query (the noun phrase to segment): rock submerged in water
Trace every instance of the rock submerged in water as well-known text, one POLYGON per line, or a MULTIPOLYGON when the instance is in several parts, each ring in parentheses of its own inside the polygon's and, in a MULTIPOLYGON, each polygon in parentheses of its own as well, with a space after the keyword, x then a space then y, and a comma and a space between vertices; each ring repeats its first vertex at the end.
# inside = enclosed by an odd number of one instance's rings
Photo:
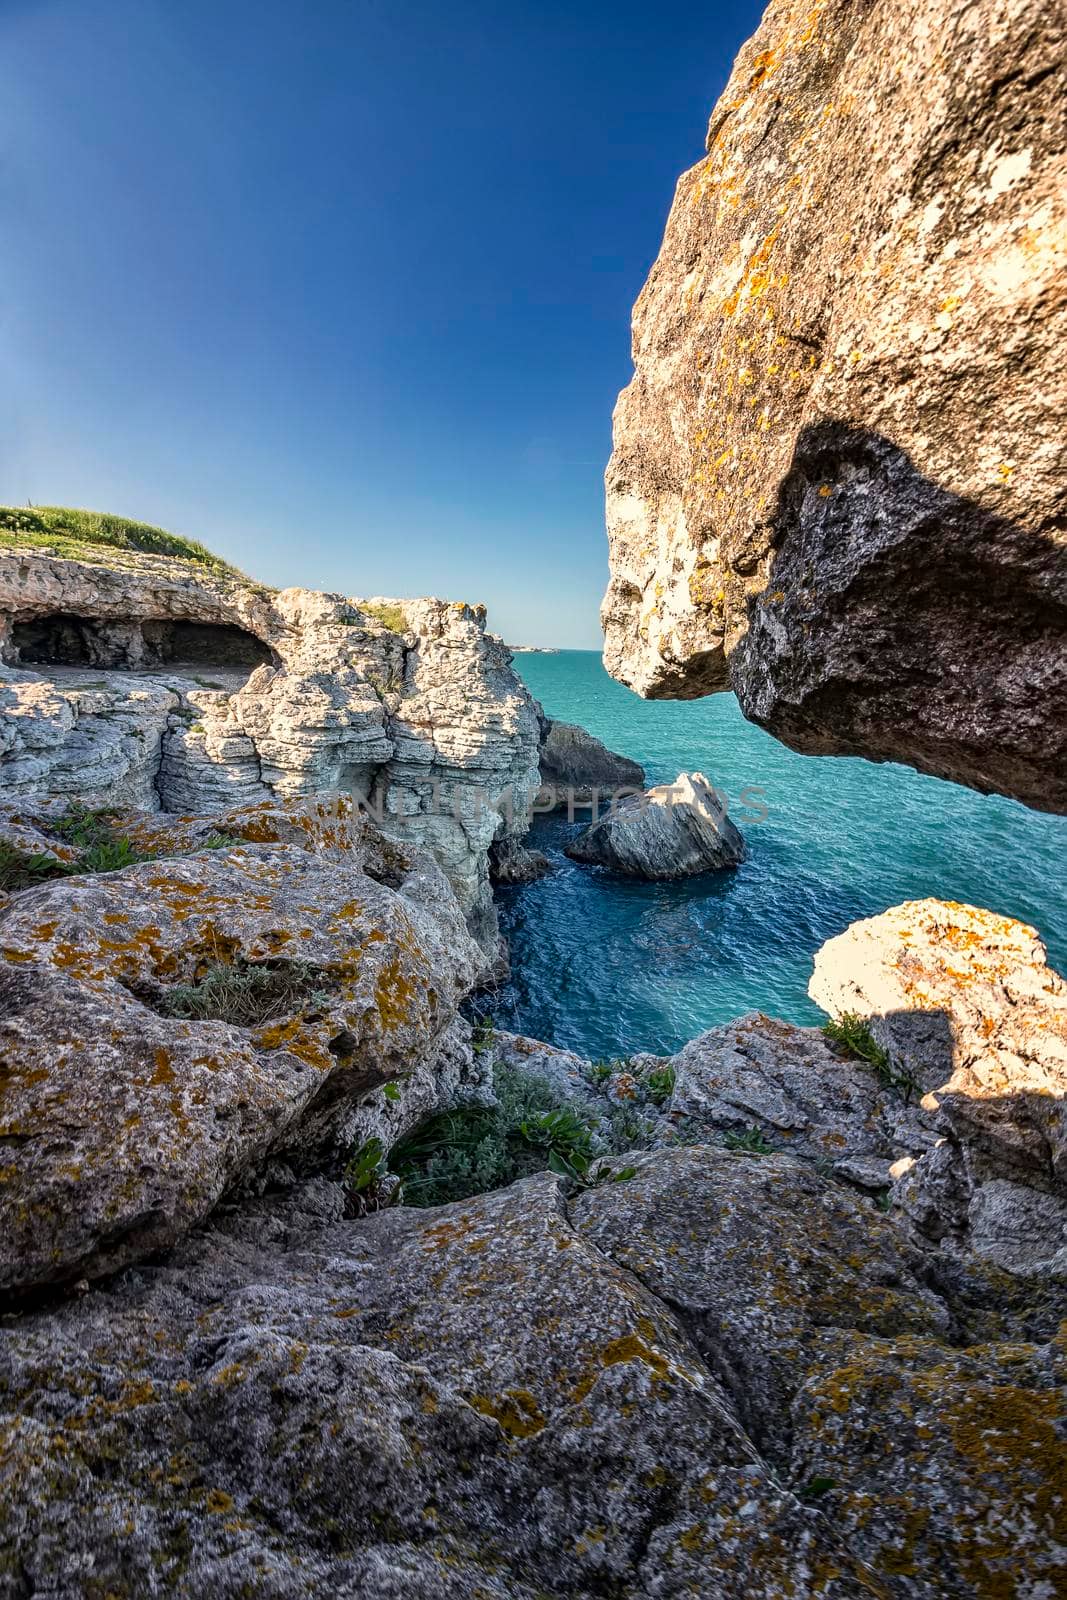
POLYGON ((516 838, 508 837, 490 846, 489 857, 490 882, 501 885, 515 885, 533 882, 553 872, 552 863, 543 852, 529 848, 516 838))
POLYGON ((609 749, 603 742, 580 726, 548 719, 543 729, 540 751, 541 803, 546 803, 546 795, 558 809, 568 805, 589 806, 596 795, 602 805, 620 790, 644 789, 646 779, 645 771, 638 763, 609 749))
POLYGON ((702 773, 682 774, 671 784, 658 786, 619 801, 567 846, 566 855, 579 862, 604 866, 620 873, 652 880, 671 880, 737 865, 745 855, 743 836, 727 815, 725 802, 702 773))

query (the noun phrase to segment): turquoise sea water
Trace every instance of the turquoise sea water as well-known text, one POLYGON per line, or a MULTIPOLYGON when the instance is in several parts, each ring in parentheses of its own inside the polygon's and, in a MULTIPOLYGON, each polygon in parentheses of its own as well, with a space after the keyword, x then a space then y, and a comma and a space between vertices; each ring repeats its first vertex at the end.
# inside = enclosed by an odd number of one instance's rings
POLYGON ((615 749, 642 761, 651 781, 668 781, 684 770, 700 770, 728 794, 749 851, 740 868, 674 884, 646 884, 575 865, 561 851, 576 826, 557 816, 536 820, 531 842, 549 853, 559 870, 537 884, 497 891, 502 927, 511 944, 513 976, 492 1004, 498 1024, 601 1058, 640 1049, 672 1051, 700 1031, 755 1007, 801 1023, 823 1019, 806 994, 813 953, 851 922, 912 898, 934 896, 977 904, 1033 923, 1045 939, 1052 964, 1067 972, 1067 819, 1039 815, 1010 800, 979 795, 895 765, 877 765, 856 759, 800 757, 745 720, 731 696, 719 695, 695 702, 645 702, 606 676, 597 653, 572 651, 550 656, 518 655, 515 664, 550 716, 580 723, 615 749), (746 784, 763 789, 767 820, 748 821, 738 799, 746 784))

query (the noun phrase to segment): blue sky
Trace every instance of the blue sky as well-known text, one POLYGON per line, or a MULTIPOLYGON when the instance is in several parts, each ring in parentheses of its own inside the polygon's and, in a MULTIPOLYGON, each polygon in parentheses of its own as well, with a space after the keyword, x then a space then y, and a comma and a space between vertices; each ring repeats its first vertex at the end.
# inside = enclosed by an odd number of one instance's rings
POLYGON ((629 310, 656 254, 677 173, 700 157, 707 115, 761 9, 755 4, 430 0, 0 0, 0 196, 7 221, 0 257, 0 501, 81 505, 125 513, 199 538, 261 579, 365 594, 435 593, 489 604, 492 625, 513 641, 595 647, 607 563, 601 488, 615 395, 630 377, 629 310))

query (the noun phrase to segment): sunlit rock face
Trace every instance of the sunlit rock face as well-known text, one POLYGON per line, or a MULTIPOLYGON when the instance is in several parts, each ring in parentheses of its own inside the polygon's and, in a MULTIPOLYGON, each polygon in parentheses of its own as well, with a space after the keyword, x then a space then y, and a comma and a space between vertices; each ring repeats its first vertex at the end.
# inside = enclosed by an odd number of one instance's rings
POLYGON ((733 687, 746 714, 798 750, 891 759, 1049 810, 1067 811, 1067 554, 1062 533, 1067 487, 1062 465, 1064 303, 1062 183, 1057 171, 1063 41, 1055 10, 1035 0, 775 3, 744 48, 710 122, 706 157, 680 178, 660 254, 634 311, 634 378, 617 405, 606 496, 612 579, 602 609, 607 670, 646 696, 687 698, 733 687))
MULTIPOLYGON (((428 855, 387 838, 350 806, 289 802, 221 814, 218 834, 208 819, 130 819, 128 836, 137 849, 160 856, 122 870, 64 876, 17 893, 4 909, 0 961, 0 1297, 103 1274, 175 1242, 231 1189, 274 1157, 297 1167, 357 1148, 373 1136, 386 1148, 426 1114, 448 1106, 456 1094, 477 1099, 477 1064, 456 1009, 479 975, 484 960, 442 871, 428 855)), ((54 806, 36 814, 0 812, 0 840, 63 859, 54 806)))
POLYGON ((1032 927, 983 909, 934 900, 912 901, 854 924, 818 950, 809 992, 835 1018, 850 1014, 866 1019, 896 1072, 912 1084, 923 1109, 934 1113, 941 1143, 900 1169, 897 1200, 926 1236, 975 1251, 1014 1271, 1067 1267, 1067 983, 1047 965, 1045 948, 1032 927))
POLYGON ((365 797, 376 820, 392 834, 430 849, 448 875, 472 928, 489 950, 497 940, 488 869, 489 843, 525 832, 528 808, 538 789, 539 714, 503 643, 486 629, 486 608, 434 599, 360 600, 298 588, 276 591, 181 560, 108 549, 96 560, 62 559, 31 549, 0 555, 0 800, 59 796, 91 806, 115 805, 196 814, 334 790, 365 797))

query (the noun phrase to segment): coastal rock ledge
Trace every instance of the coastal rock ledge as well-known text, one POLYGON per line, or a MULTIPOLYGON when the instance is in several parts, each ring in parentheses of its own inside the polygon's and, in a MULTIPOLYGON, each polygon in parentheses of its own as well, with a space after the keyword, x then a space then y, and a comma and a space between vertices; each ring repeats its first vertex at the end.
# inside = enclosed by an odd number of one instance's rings
POLYGON ((602 609, 607 670, 646 696, 689 698, 732 687, 746 715, 801 752, 894 760, 1047 810, 1067 812, 1067 477, 1061 468, 1067 326, 1062 124, 1065 48, 1062 10, 1038 0, 918 0, 914 3, 773 0, 710 118, 706 156, 680 177, 660 253, 636 305, 633 326, 634 379, 618 400, 606 492, 611 578, 602 609))
POLYGON ((524 835, 538 784, 540 713, 501 640, 486 630, 486 608, 436 599, 359 599, 297 588, 272 591, 220 565, 97 545, 73 560, 18 542, 0 553, 0 800, 61 798, 89 807, 114 806, 197 814, 333 791, 365 798, 374 817, 391 834, 431 852, 447 875, 474 932, 492 960, 497 954, 497 927, 489 877, 489 845, 524 835))

